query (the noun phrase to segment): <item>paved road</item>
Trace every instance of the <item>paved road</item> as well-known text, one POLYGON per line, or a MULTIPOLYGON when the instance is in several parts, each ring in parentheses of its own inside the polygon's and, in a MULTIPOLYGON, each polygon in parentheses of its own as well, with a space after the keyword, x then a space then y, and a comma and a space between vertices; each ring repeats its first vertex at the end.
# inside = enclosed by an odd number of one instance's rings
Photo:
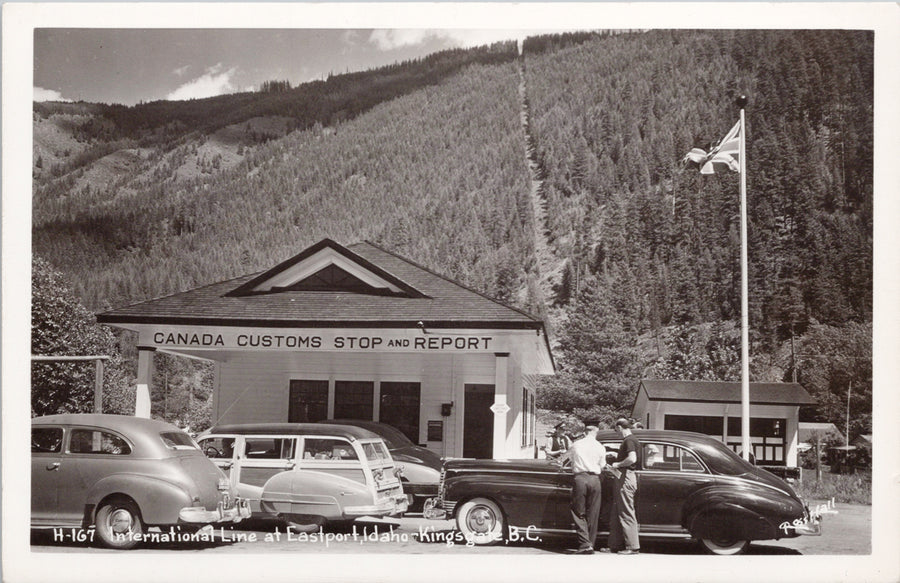
MULTIPOLYGON (((396 525, 381 523, 363 523, 340 529, 310 535, 296 534, 288 536, 284 526, 271 523, 241 524, 242 530, 216 530, 214 536, 208 541, 151 542, 131 552, 136 553, 283 553, 386 553, 409 554, 562 554, 573 541, 564 539, 514 542, 488 547, 468 547, 454 529, 452 521, 436 521, 415 517, 405 517, 396 525)), ((871 553, 871 506, 837 504, 837 513, 823 517, 823 535, 816 537, 800 537, 775 541, 760 541, 751 545, 747 554, 758 555, 863 555, 871 553)), ((38 552, 65 553, 104 553, 115 552, 85 542, 55 541, 51 532, 35 531, 32 535, 32 550, 38 552)), ((643 554, 684 555, 701 553, 696 546, 686 542, 674 541, 657 542, 646 540, 641 544, 643 554)))

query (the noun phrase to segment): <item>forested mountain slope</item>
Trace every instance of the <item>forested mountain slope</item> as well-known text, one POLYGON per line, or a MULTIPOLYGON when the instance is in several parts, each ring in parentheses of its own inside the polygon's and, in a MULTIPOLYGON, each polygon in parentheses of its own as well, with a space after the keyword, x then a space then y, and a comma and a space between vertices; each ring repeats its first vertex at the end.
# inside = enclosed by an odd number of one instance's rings
POLYGON ((543 405, 565 411, 628 412, 640 376, 735 379, 740 292, 737 174, 702 175, 681 163, 689 148, 717 143, 738 119, 734 96, 747 93, 753 380, 799 379, 820 398, 819 419, 838 415, 839 396, 851 379, 855 388, 853 416, 865 428, 871 407, 872 229, 872 36, 866 32, 654 31, 612 35, 588 34, 528 39, 520 59, 511 46, 452 54, 451 64, 419 77, 409 72, 396 87, 387 76, 344 77, 286 92, 127 108, 79 104, 35 105, 35 140, 53 154, 35 158, 33 250, 66 275, 78 296, 93 311, 129 303, 268 268, 325 236, 347 244, 367 238, 441 273, 538 314, 550 313, 561 373, 542 390, 543 405), (560 273, 553 298, 539 292, 535 241, 540 243, 543 273, 560 273), (317 109, 331 90, 345 97, 330 109, 317 109), (531 185, 540 185, 540 205, 533 204, 531 185))
POLYGON ((563 385, 609 386, 582 400, 565 391, 559 402, 605 403, 611 409, 632 399, 635 375, 739 379, 737 332, 733 324, 740 318, 739 176, 732 172, 702 177, 696 168, 685 168, 681 160, 692 147, 715 145, 740 118, 733 98, 745 93, 751 99, 747 112, 747 170, 752 377, 756 380, 801 380, 824 401, 830 400, 832 417, 849 384, 862 388, 850 407, 861 415, 871 408, 871 352, 821 342, 821 338, 846 335, 847 341, 871 345, 872 291, 872 227, 873 37, 867 32, 825 31, 655 31, 600 38, 562 48, 544 38, 525 41, 532 138, 543 174, 549 237, 568 265, 556 301, 569 305, 569 324, 559 338, 578 378, 561 381, 563 385), (622 346, 638 337, 657 336, 678 326, 693 330, 668 335, 675 360, 655 359, 660 353, 636 344, 612 362, 596 362, 604 346, 622 346))

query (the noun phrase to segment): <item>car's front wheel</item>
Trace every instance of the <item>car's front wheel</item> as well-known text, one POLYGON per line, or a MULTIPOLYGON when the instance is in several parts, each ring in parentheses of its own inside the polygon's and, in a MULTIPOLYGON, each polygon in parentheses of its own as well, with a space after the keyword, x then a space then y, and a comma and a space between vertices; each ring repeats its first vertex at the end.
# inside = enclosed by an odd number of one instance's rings
POLYGON ((143 526, 137 505, 131 500, 124 498, 114 498, 102 503, 96 514, 95 528, 101 543, 110 548, 125 550, 133 548, 139 544, 143 530, 143 526))
POLYGON ((699 540, 704 549, 711 554, 722 555, 736 555, 744 553, 750 544, 750 540, 722 539, 704 538, 699 540))
POLYGON ((467 542, 471 541, 474 545, 486 545, 496 543, 503 540, 506 534, 506 527, 503 514, 500 507, 494 501, 484 498, 476 498, 468 501, 460 506, 456 518, 457 526, 467 542))

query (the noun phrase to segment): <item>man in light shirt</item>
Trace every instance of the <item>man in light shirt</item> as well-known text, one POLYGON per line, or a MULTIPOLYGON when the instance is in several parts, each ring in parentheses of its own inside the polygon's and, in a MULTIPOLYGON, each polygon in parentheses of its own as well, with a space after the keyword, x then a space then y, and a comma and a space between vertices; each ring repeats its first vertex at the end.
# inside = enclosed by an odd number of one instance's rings
POLYGON ((591 419, 585 421, 586 429, 585 435, 574 442, 567 452, 560 459, 560 464, 570 459, 574 476, 571 504, 571 510, 578 538, 578 547, 572 550, 572 554, 592 554, 597 534, 599 515, 601 504, 601 484, 600 475, 606 463, 606 449, 596 438, 599 426, 599 420, 591 419))

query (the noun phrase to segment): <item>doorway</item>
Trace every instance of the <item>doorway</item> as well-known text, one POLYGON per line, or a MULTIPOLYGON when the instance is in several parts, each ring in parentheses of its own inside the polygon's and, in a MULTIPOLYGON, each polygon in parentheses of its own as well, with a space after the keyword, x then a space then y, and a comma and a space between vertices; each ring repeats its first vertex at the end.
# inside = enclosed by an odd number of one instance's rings
POLYGON ((494 413, 490 409, 494 402, 495 385, 481 384, 466 384, 464 388, 464 417, 463 440, 463 457, 482 459, 488 459, 493 458, 494 413))

